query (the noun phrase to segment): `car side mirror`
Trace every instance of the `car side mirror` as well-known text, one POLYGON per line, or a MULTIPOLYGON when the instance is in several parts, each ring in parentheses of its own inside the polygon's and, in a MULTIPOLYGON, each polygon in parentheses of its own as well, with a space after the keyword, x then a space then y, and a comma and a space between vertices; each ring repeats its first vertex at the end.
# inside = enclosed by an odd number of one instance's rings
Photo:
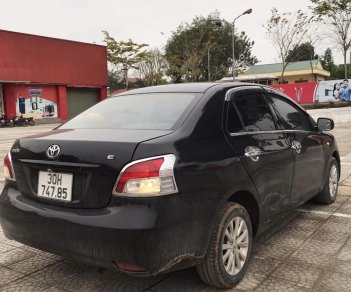
POLYGON ((329 131, 333 129, 334 127, 334 121, 332 119, 326 118, 318 118, 317 123, 318 129, 322 131, 329 131))

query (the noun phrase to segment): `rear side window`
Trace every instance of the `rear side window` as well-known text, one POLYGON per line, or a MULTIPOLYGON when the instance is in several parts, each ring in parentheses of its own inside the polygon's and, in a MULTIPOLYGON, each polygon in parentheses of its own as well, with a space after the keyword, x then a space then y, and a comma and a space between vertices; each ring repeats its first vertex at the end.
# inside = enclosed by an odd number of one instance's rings
POLYGON ((262 94, 258 93, 251 93, 239 96, 238 96, 233 100, 240 114, 245 127, 246 131, 271 131, 276 129, 273 117, 270 111, 269 107, 264 98, 262 94))
POLYGON ((308 116, 302 111, 297 107, 294 106, 290 103, 277 96, 271 95, 272 102, 272 106, 277 116, 279 117, 283 124, 284 129, 291 130, 301 130, 310 131, 311 127, 308 116))
POLYGON ((195 99, 197 95, 193 93, 151 93, 149 94, 140 94, 116 96, 101 102, 82 113, 66 123, 60 129, 66 129, 76 128, 85 129, 146 129, 171 129, 195 99))
POLYGON ((229 133, 234 133, 241 132, 245 131, 239 117, 237 112, 232 101, 231 100, 228 104, 227 124, 227 129, 229 133))

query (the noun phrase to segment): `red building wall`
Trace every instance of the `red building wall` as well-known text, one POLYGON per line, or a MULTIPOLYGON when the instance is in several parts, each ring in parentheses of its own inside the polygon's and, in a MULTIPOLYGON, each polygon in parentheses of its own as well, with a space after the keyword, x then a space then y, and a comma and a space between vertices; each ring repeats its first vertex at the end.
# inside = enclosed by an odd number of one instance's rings
POLYGON ((106 47, 102 46, 58 39, 12 32, 0 30, 0 81, 24 81, 33 83, 74 85, 92 87, 103 87, 107 86, 107 66, 106 62, 107 56, 106 47))

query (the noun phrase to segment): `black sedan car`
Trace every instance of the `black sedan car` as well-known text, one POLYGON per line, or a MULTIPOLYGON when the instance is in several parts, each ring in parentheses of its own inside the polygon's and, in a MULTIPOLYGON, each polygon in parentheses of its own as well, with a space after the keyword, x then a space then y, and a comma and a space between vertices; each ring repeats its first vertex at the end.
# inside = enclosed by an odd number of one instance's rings
POLYGON ((4 160, 5 186, 0 197, 0 222, 6 236, 25 244, 75 260, 110 268, 134 275, 152 275, 196 265, 200 276, 207 284, 220 288, 232 288, 244 275, 248 267, 253 237, 262 232, 289 210, 300 205, 313 197, 321 203, 332 204, 336 199, 340 169, 340 159, 334 136, 324 133, 335 126, 331 119, 322 118, 316 123, 301 107, 279 92, 263 86, 243 83, 198 83, 150 87, 127 92, 99 103, 61 126, 47 133, 18 139, 4 160))

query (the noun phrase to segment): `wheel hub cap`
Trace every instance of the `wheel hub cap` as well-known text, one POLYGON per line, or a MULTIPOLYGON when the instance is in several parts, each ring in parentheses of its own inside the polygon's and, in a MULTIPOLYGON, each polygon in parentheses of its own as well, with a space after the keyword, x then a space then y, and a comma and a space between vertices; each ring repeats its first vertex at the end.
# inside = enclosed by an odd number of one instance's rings
POLYGON ((248 252, 249 242, 249 233, 247 225, 243 218, 239 217, 235 217, 227 225, 223 239, 222 246, 222 258, 224 267, 226 271, 229 275, 233 276, 239 273, 244 265, 246 261, 248 252))
POLYGON ((336 165, 333 165, 330 170, 329 179, 329 191, 331 198, 333 198, 335 197, 337 192, 338 178, 338 171, 336 165))

